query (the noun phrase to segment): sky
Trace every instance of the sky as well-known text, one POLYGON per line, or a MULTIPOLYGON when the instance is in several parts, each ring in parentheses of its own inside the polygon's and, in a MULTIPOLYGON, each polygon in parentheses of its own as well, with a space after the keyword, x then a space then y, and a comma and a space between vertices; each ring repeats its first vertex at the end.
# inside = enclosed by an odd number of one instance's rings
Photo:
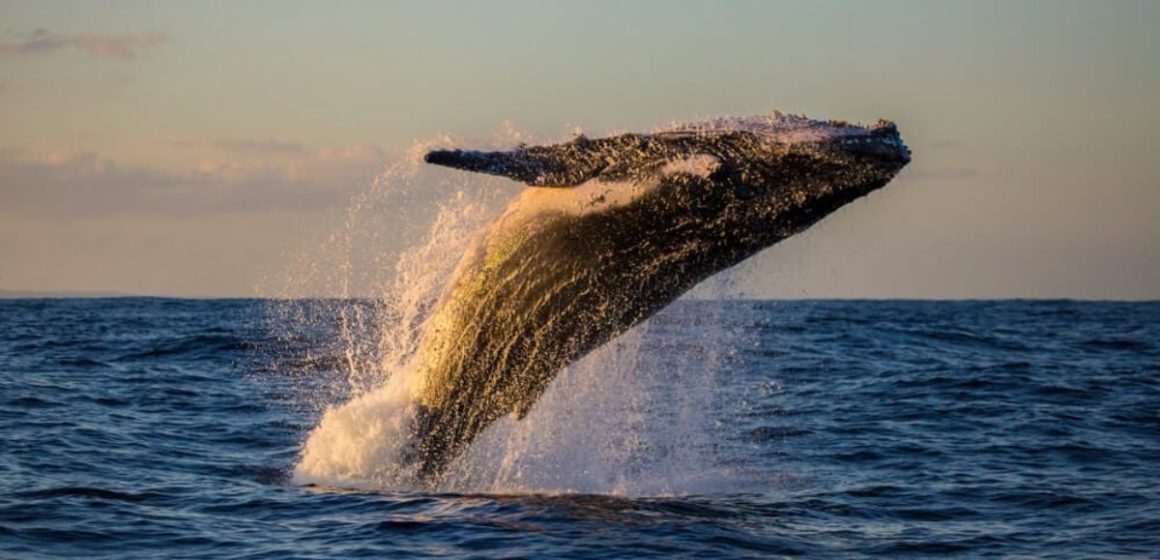
MULTIPOLYGON (((562 140, 578 127, 591 136, 718 116, 783 112, 857 121, 894 120, 915 157, 895 183, 747 262, 732 278, 741 296, 770 297, 1160 299, 1160 84, 1160 3, 1153 1, 707 1, 463 2, 125 1, 0 1, 0 290, 101 291, 180 296, 254 296, 295 259, 340 229, 351 202, 417 142, 449 132, 459 138, 491 138, 508 123, 531 135, 562 140)), ((382 228, 410 211, 388 208, 382 228)))

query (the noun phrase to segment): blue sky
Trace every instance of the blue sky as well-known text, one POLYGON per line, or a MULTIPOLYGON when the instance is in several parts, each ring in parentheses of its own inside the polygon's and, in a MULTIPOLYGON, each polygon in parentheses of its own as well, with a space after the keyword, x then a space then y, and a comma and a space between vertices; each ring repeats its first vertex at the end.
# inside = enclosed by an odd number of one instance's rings
POLYGON ((414 142, 446 131, 467 138, 489 138, 505 120, 539 137, 564 138, 575 125, 593 134, 650 128, 676 120, 782 111, 853 120, 895 119, 915 154, 914 163, 895 184, 748 264, 739 280, 746 294, 759 297, 1027 297, 1160 298, 1160 169, 1153 134, 1160 122, 1160 4, 1145 2, 1017 2, 514 2, 0 2, 0 263, 0 289, 109 290, 176 295, 252 295, 255 285, 284 266, 288 254, 334 230, 350 197, 369 188, 369 179, 414 142))

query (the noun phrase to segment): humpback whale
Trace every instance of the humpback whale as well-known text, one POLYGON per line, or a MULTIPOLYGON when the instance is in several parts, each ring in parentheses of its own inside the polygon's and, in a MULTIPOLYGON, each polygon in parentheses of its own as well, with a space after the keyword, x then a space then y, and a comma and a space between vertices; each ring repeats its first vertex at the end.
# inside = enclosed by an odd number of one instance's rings
POLYGON ((468 249, 427 325, 417 353, 419 375, 412 442, 406 458, 424 482, 436 482, 481 431, 506 414, 523 419, 560 370, 654 314, 705 279, 806 228, 846 204, 886 185, 911 158, 893 122, 883 120, 866 126, 837 121, 821 121, 778 113, 683 124, 650 133, 629 133, 594 140, 580 136, 569 142, 544 146, 520 146, 508 151, 435 150, 425 154, 426 163, 506 177, 528 185, 468 249))

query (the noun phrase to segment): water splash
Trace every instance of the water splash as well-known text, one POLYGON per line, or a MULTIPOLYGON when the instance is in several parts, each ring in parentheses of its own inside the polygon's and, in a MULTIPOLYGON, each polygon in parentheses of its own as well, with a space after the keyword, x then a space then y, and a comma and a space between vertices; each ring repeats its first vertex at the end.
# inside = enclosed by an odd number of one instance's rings
POLYGON ((368 313, 357 302, 345 305, 340 312, 339 339, 347 359, 346 380, 353 398, 345 404, 329 407, 305 444, 300 462, 294 473, 294 482, 346 487, 396 489, 411 486, 414 475, 399 464, 414 418, 414 392, 417 382, 412 361, 426 320, 437 301, 443 286, 475 231, 482 227, 492 214, 485 202, 459 191, 439 203, 425 241, 399 254, 380 296, 374 300, 374 312, 368 313))
MULTIPOLYGON (((562 371, 524 420, 506 417, 487 429, 442 481, 447 490, 466 492, 483 490, 502 493, 562 492, 641 496, 710 493, 735 486, 736 478, 719 464, 715 446, 714 412, 719 406, 715 389, 723 358, 717 352, 725 335, 720 316, 680 317, 681 321, 693 321, 699 341, 686 341, 688 323, 679 328, 650 319, 562 371)), ((728 280, 713 280, 709 291, 716 292, 729 284, 728 280)))
MULTIPOLYGON (((414 476, 400 459, 408 443, 418 382, 414 360, 423 328, 459 260, 474 237, 497 215, 503 203, 522 187, 498 179, 426 169, 418 165, 419 155, 451 140, 442 137, 415 146, 406 157, 386 170, 369 191, 353 200, 342 225, 324 244, 297 261, 291 292, 333 293, 339 307, 334 337, 327 343, 341 374, 323 387, 313 384, 308 398, 325 410, 317 427, 308 435, 293 475, 294 483, 381 490, 418 489, 414 476), (391 252, 390 246, 407 246, 405 250, 391 252)), ((687 344, 648 321, 562 371, 525 419, 504 418, 489 428, 451 468, 437 490, 467 492, 579 492, 630 495, 678 494, 711 491, 727 479, 714 462, 710 414, 720 357, 704 349, 720 345, 687 344)), ((310 324, 319 318, 289 298, 276 315, 281 320, 310 324)), ((697 332, 709 337, 724 335, 715 317, 701 317, 697 332)), ((510 145, 528 138, 510 125, 496 135, 497 143, 510 145)), ((699 292, 720 296, 732 286, 727 273, 699 292)))

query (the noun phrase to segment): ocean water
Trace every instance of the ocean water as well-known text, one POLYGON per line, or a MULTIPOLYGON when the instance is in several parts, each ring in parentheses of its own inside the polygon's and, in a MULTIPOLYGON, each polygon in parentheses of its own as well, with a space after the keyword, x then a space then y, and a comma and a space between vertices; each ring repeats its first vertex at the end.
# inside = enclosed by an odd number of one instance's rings
POLYGON ((1062 301, 680 301, 628 336, 564 373, 524 424, 508 419, 478 441, 446 485, 432 489, 390 487, 366 476, 320 484, 296 475, 304 443, 326 410, 367 389, 355 372, 346 320, 367 301, 304 301, 295 313, 285 313, 286 301, 131 299, 0 300, 0 558, 315 558, 396 557, 533 558, 983 557, 1160 558, 1160 303, 1105 303, 1062 301))

